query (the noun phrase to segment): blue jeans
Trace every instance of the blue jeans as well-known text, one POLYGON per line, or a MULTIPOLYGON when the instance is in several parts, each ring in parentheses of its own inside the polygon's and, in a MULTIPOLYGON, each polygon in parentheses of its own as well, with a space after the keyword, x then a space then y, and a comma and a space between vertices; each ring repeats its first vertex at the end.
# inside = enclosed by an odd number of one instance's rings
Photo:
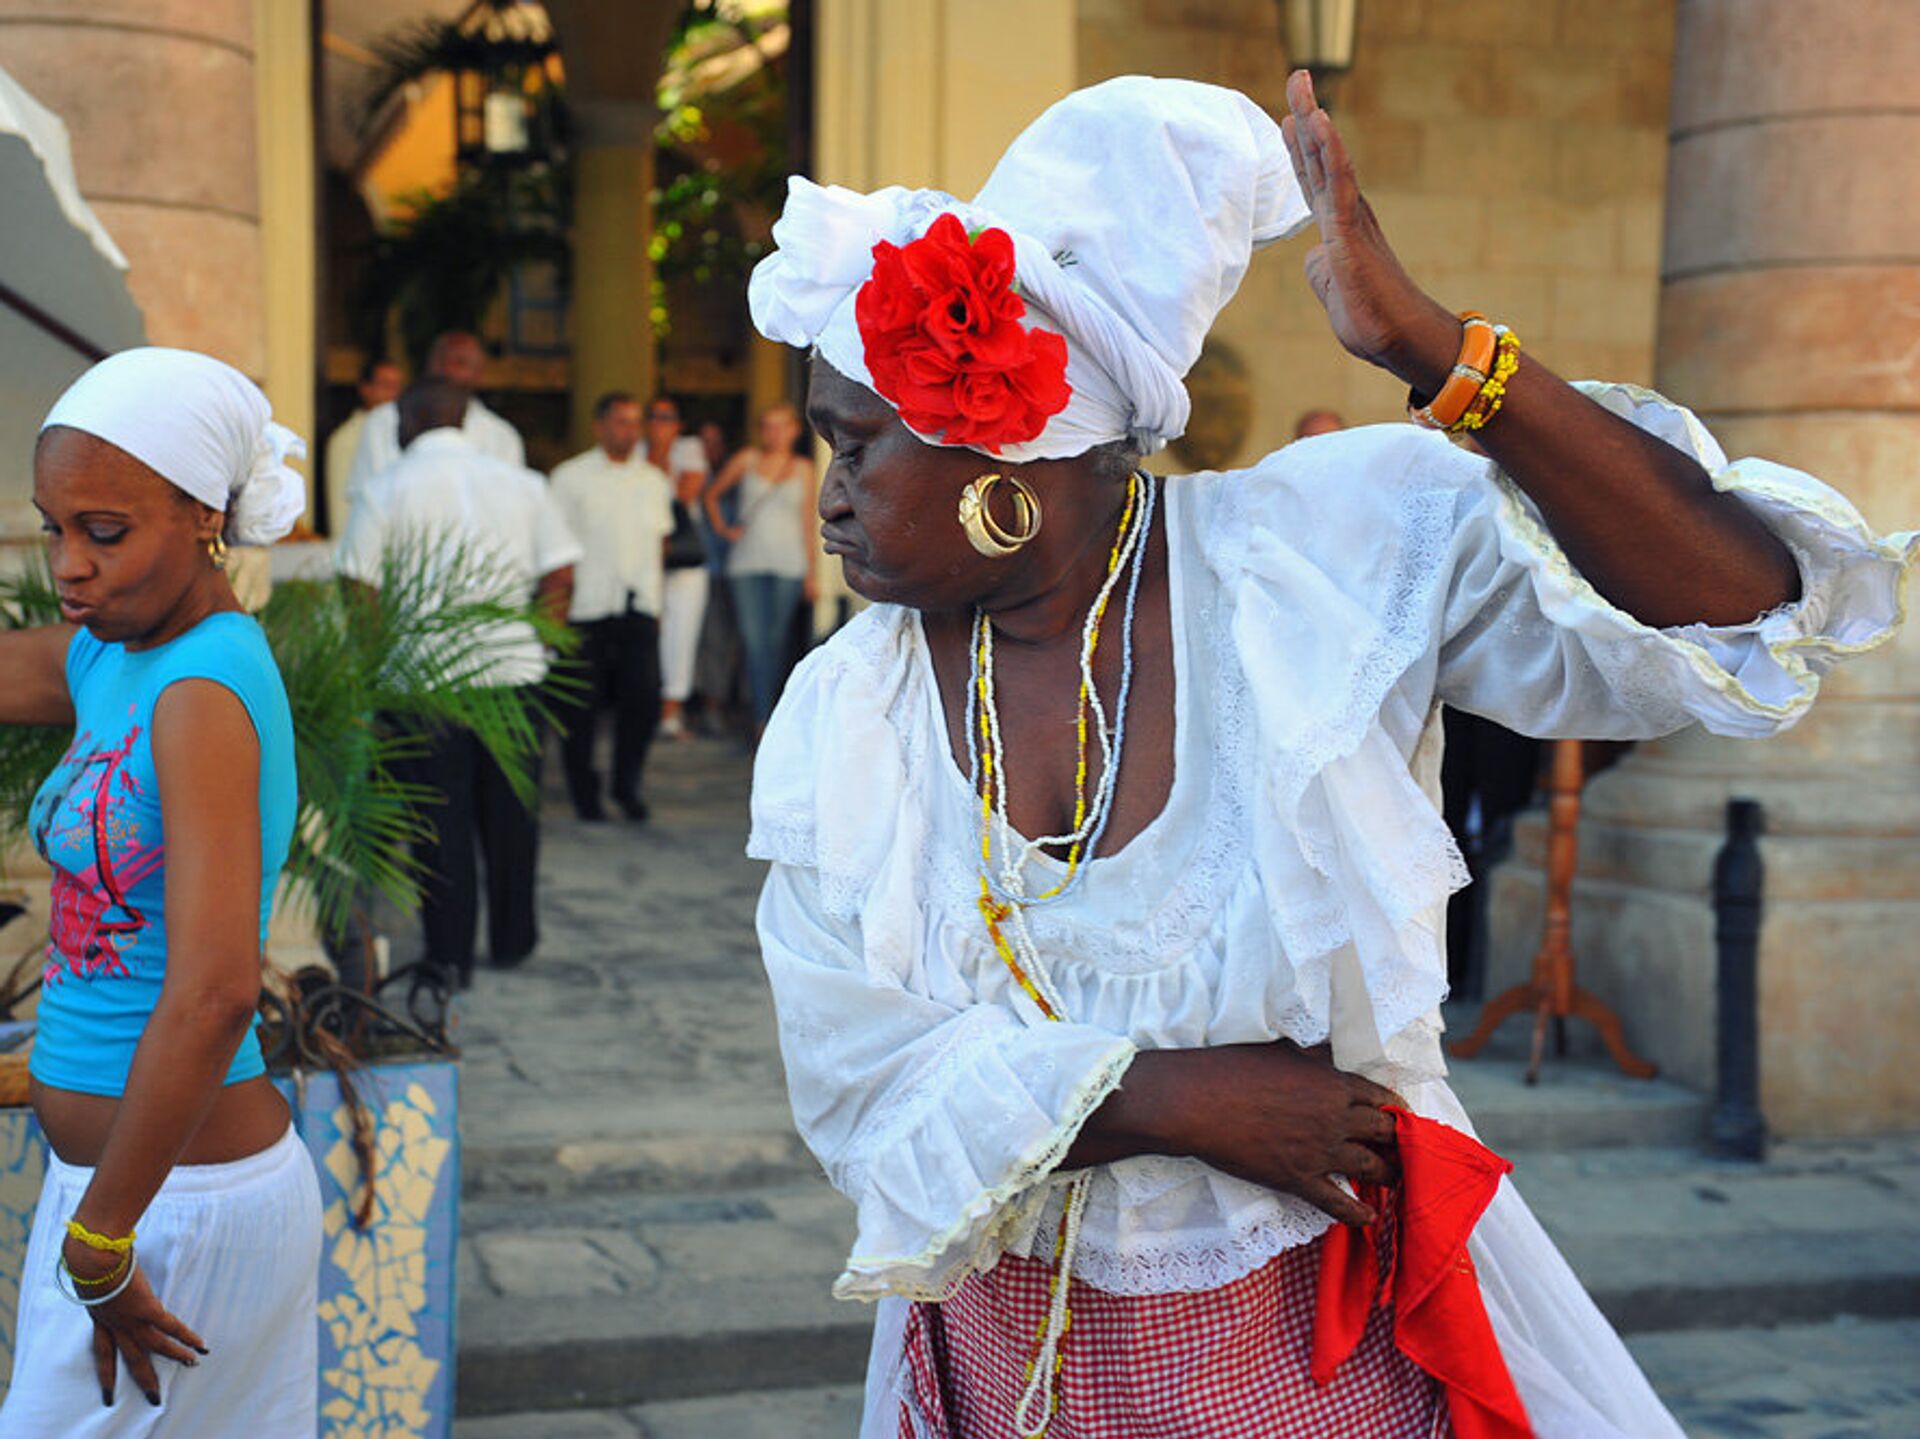
POLYGON ((730 576, 730 585, 745 654, 756 724, 764 726, 773 710, 782 683, 788 638, 803 588, 801 580, 765 573, 730 576))

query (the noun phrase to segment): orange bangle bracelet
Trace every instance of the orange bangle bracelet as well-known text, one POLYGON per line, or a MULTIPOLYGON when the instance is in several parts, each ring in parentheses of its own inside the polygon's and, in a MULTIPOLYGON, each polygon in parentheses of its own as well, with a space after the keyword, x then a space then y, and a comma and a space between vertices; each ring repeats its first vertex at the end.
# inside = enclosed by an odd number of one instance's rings
POLYGON ((1494 328, 1484 315, 1474 311, 1461 313, 1463 333, 1460 351, 1452 370, 1436 395, 1424 404, 1419 404, 1417 394, 1409 393, 1409 417, 1414 423, 1427 428, 1448 429, 1458 423, 1487 380, 1495 354, 1497 337, 1494 328))

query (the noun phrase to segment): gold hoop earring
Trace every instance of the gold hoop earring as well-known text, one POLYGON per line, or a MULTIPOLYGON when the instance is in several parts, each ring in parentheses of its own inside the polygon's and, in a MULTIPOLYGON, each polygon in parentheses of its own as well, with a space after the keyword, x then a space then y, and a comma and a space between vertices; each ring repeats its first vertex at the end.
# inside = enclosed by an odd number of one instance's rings
POLYGON ((978 477, 961 492, 958 517, 970 543, 980 553, 991 558, 1006 558, 1018 552, 1041 532, 1042 515, 1038 496, 1025 481, 1013 474, 988 473, 978 477), (1015 514, 1022 532, 1014 534, 998 524, 992 516, 989 501, 992 488, 1003 480, 1013 486, 1015 514))
POLYGON ((207 541, 208 556, 212 565, 216 570, 226 571, 229 560, 229 546, 223 534, 216 534, 207 541))

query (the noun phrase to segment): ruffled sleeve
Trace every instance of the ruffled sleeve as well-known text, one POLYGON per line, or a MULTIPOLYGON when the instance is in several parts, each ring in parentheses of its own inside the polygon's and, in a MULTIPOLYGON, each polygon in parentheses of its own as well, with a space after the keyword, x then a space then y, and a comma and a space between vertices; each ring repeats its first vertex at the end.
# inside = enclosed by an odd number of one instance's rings
POLYGON ((1723 735, 1761 736, 1791 724, 1812 703, 1825 668, 1887 640, 1899 625, 1914 534, 1877 537, 1845 499, 1810 476, 1759 460, 1730 463, 1693 416, 1644 389, 1583 385, 1595 401, 1695 455, 1720 489, 1739 495, 1792 550, 1802 575, 1801 599, 1742 626, 1650 628, 1604 600, 1572 566, 1525 496, 1489 462, 1410 425, 1369 426, 1291 445, 1246 473, 1191 477, 1185 502, 1224 600, 1225 641, 1247 683, 1255 764, 1252 850, 1279 951, 1287 957, 1298 1012, 1287 1032, 1311 1040, 1330 1035, 1342 1066, 1382 1074, 1438 1067, 1437 1048, 1419 1034, 1446 991, 1441 905, 1468 877, 1439 813, 1432 716, 1442 700, 1538 737, 1651 738, 1697 722, 1723 735))
POLYGON ((1814 703, 1821 675, 1839 659, 1871 649, 1891 638, 1904 616, 1905 583, 1920 534, 1876 535, 1845 497, 1803 472, 1755 458, 1730 462, 1695 416, 1652 392, 1628 385, 1580 385, 1594 401, 1697 458, 1719 490, 1737 495, 1792 552, 1801 576, 1799 600, 1737 626, 1649 627, 1606 601, 1573 567, 1527 497, 1501 473, 1463 492, 1441 629, 1438 696, 1450 703, 1537 737, 1651 738, 1697 722, 1716 734, 1758 738, 1792 725, 1814 703))
POLYGON ((924 819, 896 718, 914 709, 910 642, 898 617, 870 610, 795 673, 756 761, 752 854, 774 861, 757 913, 761 944, 775 999, 789 1094, 799 1131, 834 1183, 857 1206, 858 1236, 835 1294, 847 1298, 941 1298, 1031 1227, 1046 1196, 1045 1178, 1061 1163, 1084 1122, 1119 1083, 1136 1050, 1130 1040, 1090 1026, 1034 1021, 969 985, 929 978, 963 969, 927 964, 930 937, 915 894, 924 819))

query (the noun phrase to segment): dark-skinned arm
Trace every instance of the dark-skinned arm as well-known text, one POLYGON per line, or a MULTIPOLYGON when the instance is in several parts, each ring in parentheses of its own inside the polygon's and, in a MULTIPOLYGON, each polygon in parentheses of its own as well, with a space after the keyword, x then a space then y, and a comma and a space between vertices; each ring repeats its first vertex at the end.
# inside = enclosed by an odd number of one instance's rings
MULTIPOLYGON (((168 686, 154 706, 152 744, 166 841, 165 906, 168 929, 167 961, 162 993, 139 1044, 95 1173, 73 1216, 94 1232, 120 1237, 132 1231, 210 1111, 257 1010, 261 979, 259 924, 261 837, 258 797, 259 743, 248 714, 233 692, 210 680, 188 679, 168 686)), ((196 1335, 162 1306, 143 1274, 118 1299, 90 1310, 96 1325, 96 1361, 103 1361, 102 1393, 111 1391, 115 1346, 150 1399, 158 1393, 150 1356, 155 1353, 191 1365, 190 1348, 205 1349, 196 1335)), ((77 1274, 92 1278, 103 1258, 69 1238, 65 1255, 77 1274)))
POLYGON ((568 565, 542 575, 536 585, 535 604, 544 615, 555 623, 563 625, 567 623, 574 586, 574 566, 568 565))
POLYGON ((730 543, 737 543, 744 532, 725 523, 719 501, 741 482, 745 469, 747 452, 743 451, 728 461, 717 478, 706 490, 703 497, 703 503, 711 530, 730 543))
MULTIPOLYGON (((1799 597, 1799 577, 1790 552, 1735 496, 1716 492, 1703 468, 1688 455, 1604 410, 1524 354, 1503 407, 1474 438, 1534 501, 1569 559, 1607 601, 1649 626, 1744 624, 1799 597)), ((1326 309, 1335 334, 1350 353, 1390 371, 1422 395, 1433 395, 1454 364, 1461 342, 1461 323, 1416 285, 1396 259, 1364 197, 1342 139, 1324 110, 1317 107, 1308 75, 1296 71, 1287 84, 1290 112, 1282 127, 1303 192, 1312 208, 1321 239, 1306 258, 1307 277, 1326 309)))
POLYGON ((1324 1049, 1307 1051, 1284 1041, 1195 1049, 1145 1050, 1135 1056, 1122 1082, 1083 1125, 1062 1166, 1071 1170, 1145 1154, 1197 1158, 1224 1172, 1306 1200, 1342 1223, 1371 1224, 1375 1212, 1334 1183, 1333 1174, 1371 1183, 1392 1183, 1397 1177, 1393 1119, 1381 1107, 1401 1103, 1391 1091, 1360 1076, 1336 1070, 1324 1049))

